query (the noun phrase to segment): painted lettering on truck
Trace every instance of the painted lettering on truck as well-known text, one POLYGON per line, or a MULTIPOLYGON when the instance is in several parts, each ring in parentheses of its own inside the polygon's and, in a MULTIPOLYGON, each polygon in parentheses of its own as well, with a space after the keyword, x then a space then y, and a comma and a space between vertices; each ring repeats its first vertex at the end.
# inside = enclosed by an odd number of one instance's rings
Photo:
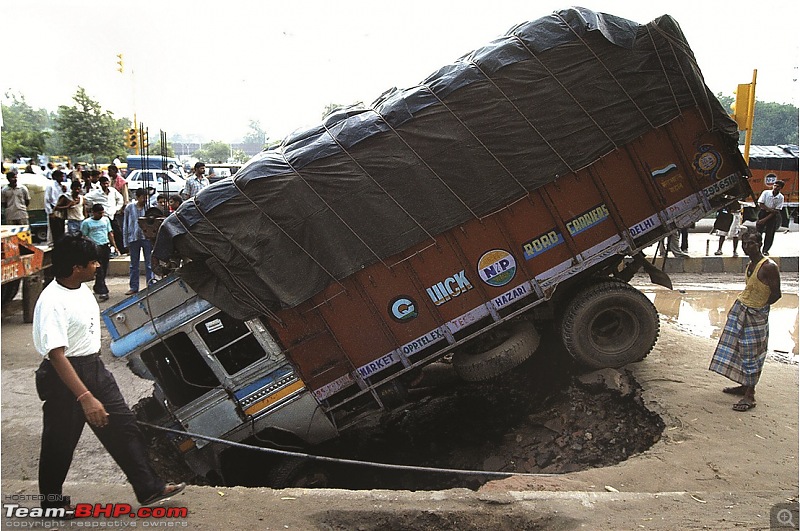
POLYGON ((458 273, 443 280, 426 289, 426 291, 433 302, 438 306, 443 304, 465 292, 474 288, 466 277, 464 269, 458 273))

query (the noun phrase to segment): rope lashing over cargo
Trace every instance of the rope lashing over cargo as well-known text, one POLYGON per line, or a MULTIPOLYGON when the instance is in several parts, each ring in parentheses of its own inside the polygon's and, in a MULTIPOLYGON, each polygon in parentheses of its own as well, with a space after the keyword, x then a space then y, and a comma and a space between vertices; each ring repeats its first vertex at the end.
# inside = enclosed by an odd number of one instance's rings
POLYGON ((250 198, 240 186, 236 179, 232 179, 233 184, 244 198, 246 199, 265 217, 287 238, 299 248, 304 253, 328 276, 334 281, 339 284, 342 289, 345 290, 345 288, 337 278, 329 271, 304 247, 282 227, 258 204, 250 198))
MULTIPOLYGON (((470 63, 475 66, 498 91, 523 119, 570 171, 574 173, 575 171, 548 140, 513 101, 476 62, 470 59, 470 63)), ((539 63, 551 76, 554 80, 560 84, 560 81, 548 70, 518 36, 514 35, 512 37, 520 43, 539 63)), ((594 123, 602 133, 609 137, 582 106, 580 107, 594 123)), ((580 106, 580 104, 573 96, 573 100, 580 106)), ((570 93, 561 85, 568 94, 570 93)), ((609 138, 612 143, 614 142, 609 138)))
MULTIPOLYGON (((238 276, 233 273, 224 261, 218 261, 238 288, 250 295, 251 299, 258 302, 259 298, 254 295, 243 282, 238 279, 238 276)), ((235 298, 243 305, 268 316, 273 319, 277 319, 277 316, 268 308, 261 304, 256 307, 237 297, 231 290, 231 296, 235 298)), ((213 252, 194 234, 191 232, 179 215, 174 216, 183 227, 186 233, 206 251, 209 256, 215 256, 213 252)), ((211 222, 199 208, 196 202, 194 204, 195 208, 208 222, 219 233, 224 236, 222 232, 211 222)))
MULTIPOLYGON (((691 90, 691 86, 684 70, 681 62, 678 58, 678 53, 674 50, 679 49, 684 57, 689 61, 698 76, 703 77, 692 53, 681 43, 659 28, 655 25, 655 30, 664 40, 668 42, 675 58, 679 69, 686 85, 697 107, 700 108, 700 102, 697 101, 695 91, 691 90)), ((706 91, 703 91, 705 100, 705 109, 712 117, 712 123, 710 126, 706 121, 705 113, 699 113, 704 125, 707 130, 713 129, 713 118, 714 114, 710 112, 711 104, 706 91)), ((646 27, 649 35, 654 44, 654 48, 659 59, 661 62, 661 56, 659 50, 655 46, 655 42, 649 26, 646 27)), ((676 107, 679 107, 675 93, 670 83, 670 89, 676 101, 676 107)), ((663 62, 662 63, 662 69, 664 69, 663 62)))
POLYGON ((559 13, 555 12, 554 15, 560 19, 564 24, 586 48, 597 61, 606 71, 614 82, 618 85, 622 92, 628 99, 642 116, 651 128, 655 129, 657 126, 651 122, 647 115, 623 86, 614 74, 600 57, 595 52, 588 43, 559 13))
POLYGON ((341 143, 331 131, 325 123, 322 124, 331 138, 359 169, 367 177, 388 197, 396 204, 401 211, 405 214, 431 239, 435 241, 435 237, 421 224, 380 184, 353 156, 341 143))
POLYGON ((475 219, 480 219, 479 217, 466 203, 423 158, 399 133, 383 115, 373 108, 372 111, 376 113, 383 121, 387 126, 395 135, 439 181, 464 207, 475 219))
POLYGON ((339 214, 322 196, 317 190, 313 188, 309 182, 304 178, 300 172, 289 160, 284 150, 280 154, 287 165, 299 178, 336 217, 358 240, 370 253, 388 269, 388 265, 383 260, 378 253, 367 244, 364 240, 339 214))
MULTIPOLYGON (((517 183, 524 193, 528 193, 528 190, 524 186, 513 174, 486 145, 448 105, 435 92, 428 84, 422 84, 421 86, 428 90, 436 99, 463 127, 484 149, 507 174, 517 183)), ((470 61, 473 65, 475 63, 470 61)))
POLYGON ((558 474, 528 473, 490 471, 481 471, 432 467, 424 467, 409 465, 403 465, 321 456, 299 452, 260 447, 193 433, 173 429, 138 421, 138 424, 154 429, 183 436, 187 436, 242 449, 262 452, 289 457, 313 460, 332 463, 398 470, 441 473, 472 476, 483 476, 507 478, 512 476, 529 477, 554 477, 558 474))
MULTIPOLYGON (((542 61, 519 36, 514 35, 514 37, 522 46, 539 64, 547 73, 577 105, 592 122, 597 128, 608 140, 615 148, 619 147, 612 138, 594 118, 591 114, 569 90, 555 74, 552 70, 545 65, 542 61)), ((577 170, 573 168, 538 130, 537 131, 541 138, 560 159, 571 172, 575 173, 577 170)))
MULTIPOLYGON (((681 109, 674 89, 670 80, 663 60, 662 59, 661 54, 655 42, 654 37, 648 26, 647 32, 660 65, 665 81, 669 87, 671 95, 677 111, 680 114, 681 109)), ((670 48, 673 52, 673 56, 675 56, 674 50, 670 42, 670 48)), ((693 95, 696 105, 697 102, 693 95)), ((685 75, 683 76, 685 81, 686 81, 685 75)), ((679 60, 677 65, 680 65, 679 60)), ((687 82, 687 87, 689 87, 687 82)))

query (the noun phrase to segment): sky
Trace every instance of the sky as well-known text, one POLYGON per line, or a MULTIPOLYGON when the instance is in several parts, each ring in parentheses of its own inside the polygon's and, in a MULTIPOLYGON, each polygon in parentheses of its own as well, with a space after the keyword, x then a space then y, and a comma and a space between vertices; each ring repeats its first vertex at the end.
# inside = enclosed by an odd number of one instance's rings
MULTIPOLYGON (((0 21, 15 21, 19 38, 5 38, 0 60, 0 96, 10 90, 23 95, 31 106, 55 111, 59 105, 70 105, 78 86, 118 117, 136 117, 151 130, 206 140, 237 141, 249 132, 249 121, 258 120, 271 140, 280 140, 292 131, 318 124, 327 104, 371 103, 387 89, 412 87, 440 67, 485 44, 521 22, 538 19, 572 4, 547 0, 440 1, 436 0, 294 0, 288 3, 269 0, 136 0, 0 0, 0 21), (117 54, 122 52, 125 70, 121 75, 116 69, 117 54)), ((712 92, 732 95, 738 83, 749 83, 758 68, 756 98, 760 100, 798 105, 798 1, 672 0, 666 2, 635 0, 584 0, 580 6, 645 23, 664 14, 672 15, 681 26, 712 92)))

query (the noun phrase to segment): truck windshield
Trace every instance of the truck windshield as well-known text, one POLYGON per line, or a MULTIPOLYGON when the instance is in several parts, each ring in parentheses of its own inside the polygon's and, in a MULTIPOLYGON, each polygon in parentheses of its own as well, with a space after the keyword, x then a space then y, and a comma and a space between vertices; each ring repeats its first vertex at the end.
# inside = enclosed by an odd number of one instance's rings
POLYGON ((265 356, 265 352, 244 322, 233 318, 223 312, 220 312, 197 324, 195 328, 213 354, 229 375, 233 375, 265 356))
POLYGON ((186 333, 180 332, 142 352, 141 358, 145 365, 160 384, 168 399, 176 407, 181 407, 198 398, 210 390, 219 386, 219 381, 195 347, 186 333))

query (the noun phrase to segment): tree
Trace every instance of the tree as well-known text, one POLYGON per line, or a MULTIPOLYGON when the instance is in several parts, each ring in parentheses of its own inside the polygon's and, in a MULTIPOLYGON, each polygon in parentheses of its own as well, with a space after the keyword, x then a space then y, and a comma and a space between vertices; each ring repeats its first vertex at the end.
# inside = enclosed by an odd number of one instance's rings
POLYGON ((81 156, 91 156, 92 163, 96 163, 98 155, 114 156, 124 151, 122 130, 110 111, 104 111, 99 103, 91 99, 86 93, 85 88, 79 87, 73 98, 76 104, 74 107, 60 106, 56 120, 57 127, 65 149, 75 160, 81 156))
MULTIPOLYGON (((782 104, 771 102, 756 101, 753 123, 752 145, 773 145, 798 144, 798 108, 790 104, 782 104)), ((724 95, 720 93, 717 96, 724 109, 729 112, 734 100, 732 96, 724 95)), ((745 134, 740 134, 739 144, 744 144, 745 134)))
POLYGON ((241 149, 237 149, 233 151, 231 158, 233 163, 243 163, 247 162, 251 157, 241 149))
POLYGON ((227 161, 231 154, 231 148, 230 144, 224 142, 211 140, 213 141, 207 143, 200 149, 194 152, 193 156, 199 160, 206 163, 215 162, 227 161))
MULTIPOLYGON (((150 143, 148 150, 149 155, 155 155, 157 156, 162 155, 162 148, 160 139, 150 143)), ((175 157, 175 152, 172 145, 168 140, 166 146, 166 157, 175 157)))
POLYGON ((769 102, 757 102, 755 109, 753 128, 753 143, 759 145, 798 144, 798 108, 794 105, 769 102))
POLYGON ((24 96, 6 92, 5 99, 10 101, 9 105, 1 104, 3 120, 2 150, 5 155, 15 158, 24 157, 33 157, 46 152, 46 144, 50 134, 47 130, 50 125, 49 115, 45 109, 35 110, 26 102, 24 96))
POLYGON ((347 107, 344 105, 331 102, 331 103, 327 104, 324 109, 322 115, 323 120, 329 115, 338 110, 347 107))
POLYGON ((261 127, 260 121, 256 120, 250 120, 249 126, 250 130, 243 138, 243 143, 259 144, 263 146, 267 144, 269 136, 261 127))

